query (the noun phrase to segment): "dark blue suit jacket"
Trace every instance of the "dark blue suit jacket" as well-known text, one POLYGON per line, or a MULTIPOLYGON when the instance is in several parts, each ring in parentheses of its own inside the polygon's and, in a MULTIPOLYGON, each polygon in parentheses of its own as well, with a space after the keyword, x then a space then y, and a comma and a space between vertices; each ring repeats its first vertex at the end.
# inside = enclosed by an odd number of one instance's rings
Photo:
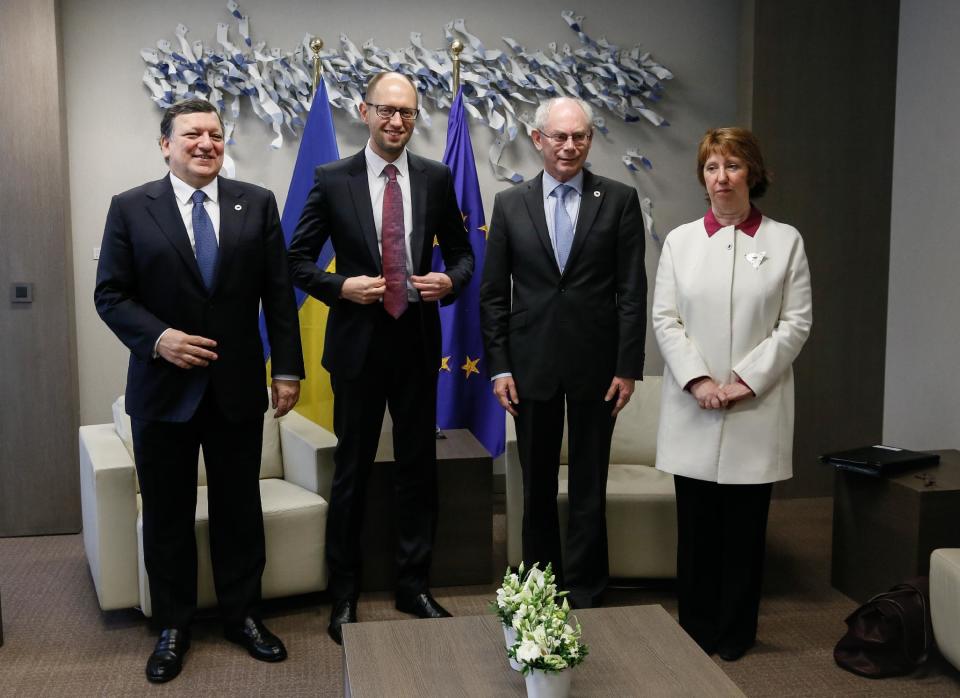
POLYGON ((113 197, 103 236, 94 298, 99 315, 130 350, 126 394, 126 410, 135 419, 180 422, 190 419, 208 387, 212 387, 222 414, 229 420, 253 419, 266 409, 265 365, 258 324, 261 301, 266 320, 274 375, 304 375, 297 309, 289 275, 275 198, 268 189, 219 177, 220 249, 215 283, 211 290, 205 289, 173 191, 169 175, 113 197), (167 327, 216 340, 218 359, 205 368, 181 369, 153 354, 155 341, 167 327))

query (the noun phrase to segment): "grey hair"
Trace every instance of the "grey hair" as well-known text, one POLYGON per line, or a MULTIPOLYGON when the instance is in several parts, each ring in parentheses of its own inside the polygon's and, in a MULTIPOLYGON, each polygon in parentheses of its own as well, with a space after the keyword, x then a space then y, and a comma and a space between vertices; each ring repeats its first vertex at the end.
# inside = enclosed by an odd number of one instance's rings
POLYGON ((537 130, 543 132, 551 110, 559 101, 568 100, 575 102, 583 111, 587 119, 590 130, 593 131, 594 113, 591 105, 584 100, 574 97, 555 97, 541 103, 536 110, 534 118, 534 125, 537 130))

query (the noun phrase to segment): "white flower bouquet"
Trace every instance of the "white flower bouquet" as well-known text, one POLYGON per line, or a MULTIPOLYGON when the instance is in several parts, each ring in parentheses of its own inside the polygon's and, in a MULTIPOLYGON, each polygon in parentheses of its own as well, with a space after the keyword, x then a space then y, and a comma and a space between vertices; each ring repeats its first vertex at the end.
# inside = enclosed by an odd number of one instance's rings
POLYGON ((491 608, 505 627, 513 626, 514 617, 521 607, 539 608, 559 597, 565 596, 567 592, 558 592, 551 564, 541 571, 536 562, 526 572, 522 561, 517 572, 511 572, 508 567, 501 586, 496 593, 496 600, 491 603, 491 608))
POLYGON ((570 607, 565 598, 559 606, 554 599, 539 608, 523 604, 514 616, 513 625, 517 634, 516 641, 508 650, 509 656, 520 664, 525 675, 534 669, 549 673, 562 671, 579 665, 588 654, 588 647, 581 642, 581 626, 575 618, 570 624, 570 607))
POLYGON ((504 626, 508 654, 512 666, 526 675, 531 671, 557 672, 579 665, 587 655, 588 647, 580 642, 581 630, 579 622, 569 623, 570 606, 564 597, 567 591, 558 591, 551 564, 541 571, 535 562, 526 572, 522 563, 516 573, 507 570, 495 601, 490 604, 504 626))

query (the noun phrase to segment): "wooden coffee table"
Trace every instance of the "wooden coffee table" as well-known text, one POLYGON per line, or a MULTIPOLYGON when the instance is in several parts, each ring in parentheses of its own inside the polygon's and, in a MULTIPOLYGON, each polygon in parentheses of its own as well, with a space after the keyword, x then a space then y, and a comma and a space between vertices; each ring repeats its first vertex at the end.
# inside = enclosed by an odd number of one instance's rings
MULTIPOLYGON (((493 615, 426 620, 363 622, 343 626, 345 696, 356 698, 455 696, 526 696, 524 676, 510 669, 505 652, 503 635, 499 620, 493 615)), ((583 627, 583 638, 591 652, 583 664, 572 671, 571 696, 745 696, 735 684, 687 635, 660 605, 650 605, 580 610, 575 612, 583 627)))

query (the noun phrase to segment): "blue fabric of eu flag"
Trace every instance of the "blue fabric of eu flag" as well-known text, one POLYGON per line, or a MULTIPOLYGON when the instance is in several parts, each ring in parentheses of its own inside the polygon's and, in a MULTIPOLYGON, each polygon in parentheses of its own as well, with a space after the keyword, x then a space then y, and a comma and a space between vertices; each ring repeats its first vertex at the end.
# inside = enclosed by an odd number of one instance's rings
MULTIPOLYGON (((479 311, 479 289, 483 268, 487 231, 466 113, 461 89, 454 100, 449 117, 446 146, 443 161, 452 171, 457 198, 475 258, 475 269, 470 283, 461 293, 456 302, 441 309, 442 335, 442 351, 438 382, 437 422, 441 429, 468 428, 494 458, 503 452, 505 436, 505 413, 494 396, 485 365, 479 311)), ((439 246, 434 246, 433 269, 442 272, 443 264, 439 246)))

